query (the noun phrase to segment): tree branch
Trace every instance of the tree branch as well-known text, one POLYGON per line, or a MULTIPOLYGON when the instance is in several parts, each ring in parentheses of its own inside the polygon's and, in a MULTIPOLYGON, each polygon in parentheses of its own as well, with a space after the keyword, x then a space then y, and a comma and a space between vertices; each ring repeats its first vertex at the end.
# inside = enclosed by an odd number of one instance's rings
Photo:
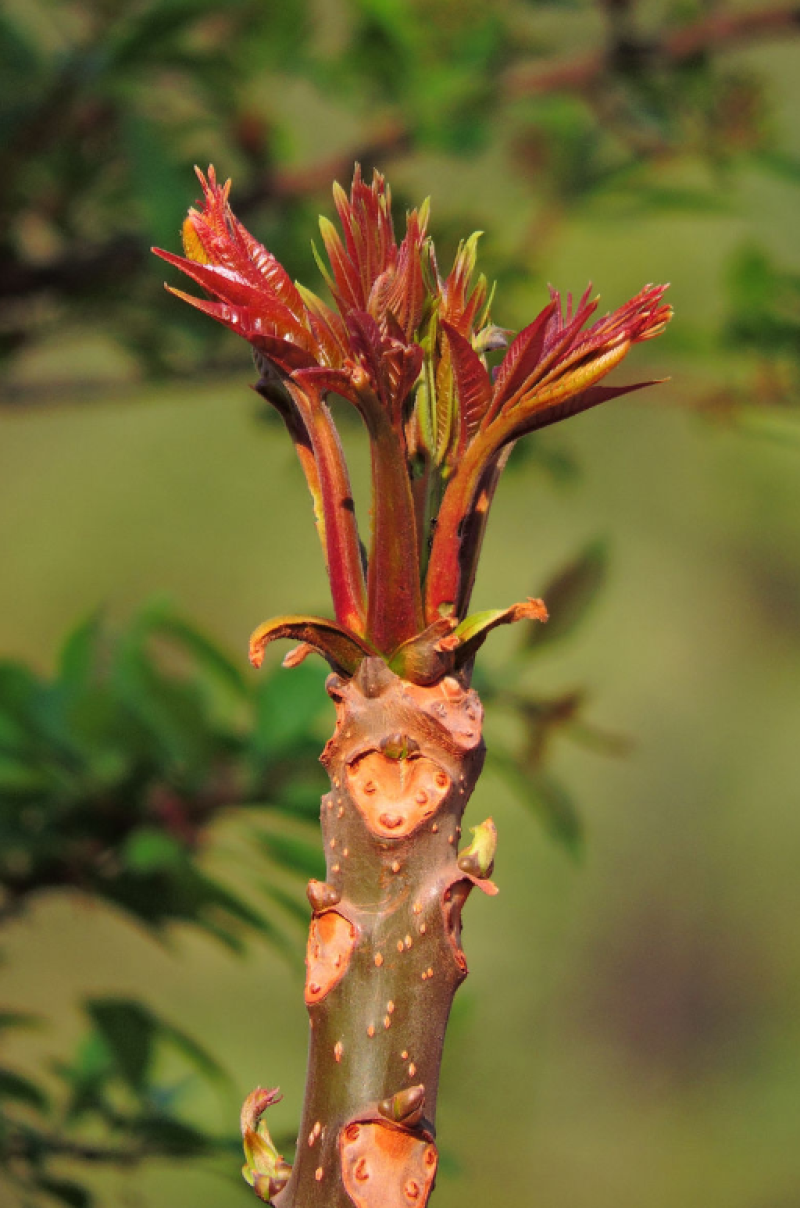
MULTIPOLYGON (((624 48, 626 60, 637 57, 651 63, 675 67, 704 52, 717 51, 743 42, 800 32, 800 7, 782 6, 761 11, 734 13, 717 13, 664 34, 661 38, 627 42, 624 48)), ((616 55, 605 48, 579 56, 548 63, 519 64, 509 69, 502 82, 502 92, 508 99, 544 95, 561 91, 581 92, 594 86, 605 73, 614 67, 616 55)))

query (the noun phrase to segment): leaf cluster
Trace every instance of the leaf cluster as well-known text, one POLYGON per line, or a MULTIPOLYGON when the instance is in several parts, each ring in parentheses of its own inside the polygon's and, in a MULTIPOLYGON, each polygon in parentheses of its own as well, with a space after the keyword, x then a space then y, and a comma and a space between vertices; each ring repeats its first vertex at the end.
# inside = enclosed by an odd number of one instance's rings
POLYGON ((314 720, 325 705, 320 676, 308 667, 283 685, 279 701, 275 672, 256 684, 199 630, 160 605, 146 609, 120 637, 112 640, 97 617, 82 624, 65 641, 56 675, 47 679, 19 662, 0 662, 0 902, 6 916, 23 908, 35 894, 66 888, 100 897, 157 934, 176 922, 189 922, 237 948, 243 935, 257 933, 284 944, 274 924, 229 886, 203 868, 202 857, 213 822, 235 804, 260 809, 265 817, 288 812, 307 818, 317 813, 321 778, 314 775, 314 720))
MULTIPOLYGON (((71 1208, 91 1208, 97 1202, 86 1180, 89 1169, 107 1167, 127 1171, 143 1161, 165 1156, 174 1162, 212 1160, 238 1150, 238 1137, 210 1133, 192 1122, 192 1099, 208 1090, 224 1097, 230 1087, 226 1076, 211 1055, 182 1030, 138 1002, 116 998, 91 999, 83 1005, 88 1025, 71 1061, 53 1061, 48 1078, 29 1076, 3 1064, 0 1068, 0 1185, 23 1206, 63 1204, 71 1208)), ((21 1028, 42 1025, 39 1019, 4 1013, 0 1017, 0 1045, 21 1028)))

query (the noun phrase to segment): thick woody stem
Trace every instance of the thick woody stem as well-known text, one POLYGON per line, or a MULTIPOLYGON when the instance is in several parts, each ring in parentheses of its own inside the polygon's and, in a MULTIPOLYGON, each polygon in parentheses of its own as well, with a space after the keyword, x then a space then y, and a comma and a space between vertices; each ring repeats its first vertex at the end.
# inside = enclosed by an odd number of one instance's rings
POLYGON ((457 854, 462 814, 483 763, 482 710, 476 693, 450 676, 431 687, 420 687, 396 677, 380 659, 368 658, 351 681, 331 675, 327 688, 338 709, 336 730, 321 756, 333 786, 322 802, 322 826, 327 862, 327 881, 308 885, 313 912, 308 946, 306 996, 311 1029, 306 1097, 295 1165, 288 1185, 273 1198, 278 1208, 425 1208, 433 1186, 437 1162, 434 1122, 443 1041, 453 995, 468 971, 460 940, 460 910, 474 884, 495 893, 486 865, 457 854))

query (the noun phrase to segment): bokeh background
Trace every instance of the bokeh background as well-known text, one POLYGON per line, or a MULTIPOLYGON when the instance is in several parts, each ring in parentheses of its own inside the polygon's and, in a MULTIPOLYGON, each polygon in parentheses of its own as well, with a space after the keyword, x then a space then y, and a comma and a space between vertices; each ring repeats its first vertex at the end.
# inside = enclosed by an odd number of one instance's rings
MULTIPOLYGON (((795 1208, 800 1202, 800 775, 797 764, 800 580, 800 23, 792 6, 683 0, 284 0, 137 0, 6 0, 0 20, 0 893, 0 1202, 10 1207, 235 1208, 253 1195, 238 1178, 237 1107, 256 1083, 283 1087, 274 1129, 290 1148, 302 1097, 307 1021, 302 1004, 303 876, 316 869, 312 821, 322 782, 313 759, 331 723, 321 668, 246 670, 245 637, 267 615, 328 609, 308 500, 288 441, 247 387, 254 379, 247 346, 166 295, 151 243, 177 249, 180 220, 197 193, 194 162, 232 176, 234 209, 296 276, 316 286, 310 242, 334 177, 346 183, 356 159, 389 175, 399 211, 430 193, 440 263, 447 264, 460 237, 481 228, 483 269, 498 282, 495 321, 518 329, 546 302, 546 283, 581 292, 590 278, 612 308, 650 281, 671 280, 676 319, 665 338, 636 350, 625 371, 671 381, 546 431, 512 465, 498 494, 474 604, 485 608, 544 593, 555 616, 547 640, 500 633, 482 654, 491 761, 469 813, 474 824, 490 812, 499 826, 498 899, 470 902, 465 926, 471 975, 456 1004, 441 1093, 439 1206, 532 1204, 542 1208, 795 1208)), ((367 470, 358 429, 341 416, 359 498, 366 508, 367 470)))

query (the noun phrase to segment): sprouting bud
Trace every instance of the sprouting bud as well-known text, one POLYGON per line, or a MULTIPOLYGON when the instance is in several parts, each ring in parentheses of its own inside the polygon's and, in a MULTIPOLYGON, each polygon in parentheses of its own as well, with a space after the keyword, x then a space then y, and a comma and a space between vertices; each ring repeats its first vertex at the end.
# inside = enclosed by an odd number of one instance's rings
POLYGON ((397 1123, 401 1123, 409 1127, 414 1127, 421 1120, 424 1107, 425 1095, 425 1086, 420 1084, 402 1090, 390 1097, 381 1101, 378 1105, 379 1112, 387 1119, 397 1123))
POLYGON ((490 876, 493 868, 497 844, 497 832, 493 819, 489 818, 478 826, 470 829, 473 839, 469 846, 460 853, 457 862, 459 868, 473 877, 484 879, 490 876))
POLYGON ((475 351, 481 354, 506 348, 509 343, 509 339, 512 333, 491 323, 473 338, 472 344, 475 351))
POLYGON ((414 738, 402 733, 398 732, 390 735, 383 739, 380 744, 380 752, 391 760, 402 760, 408 758, 412 754, 418 752, 419 745, 414 738))
POLYGON ((328 909, 334 906, 340 901, 341 894, 332 884, 313 879, 308 882, 306 893, 313 910, 317 912, 328 909))
POLYGON ((365 697, 372 699, 379 697, 390 687, 393 679, 392 673, 383 660, 376 657, 367 657, 361 662, 354 680, 365 697))
POLYGON ((242 1173, 246 1181, 263 1201, 267 1202, 285 1186, 291 1174, 291 1167, 276 1150, 263 1116, 266 1109, 280 1099, 281 1095, 278 1089, 257 1088, 245 1099, 240 1118, 245 1157, 242 1173))
POLYGON ((243 1137, 246 1131, 255 1131, 259 1126, 260 1119, 268 1107, 280 1101, 282 1096, 279 1088, 268 1089, 259 1087, 249 1094, 243 1105, 240 1116, 240 1124, 243 1137))

